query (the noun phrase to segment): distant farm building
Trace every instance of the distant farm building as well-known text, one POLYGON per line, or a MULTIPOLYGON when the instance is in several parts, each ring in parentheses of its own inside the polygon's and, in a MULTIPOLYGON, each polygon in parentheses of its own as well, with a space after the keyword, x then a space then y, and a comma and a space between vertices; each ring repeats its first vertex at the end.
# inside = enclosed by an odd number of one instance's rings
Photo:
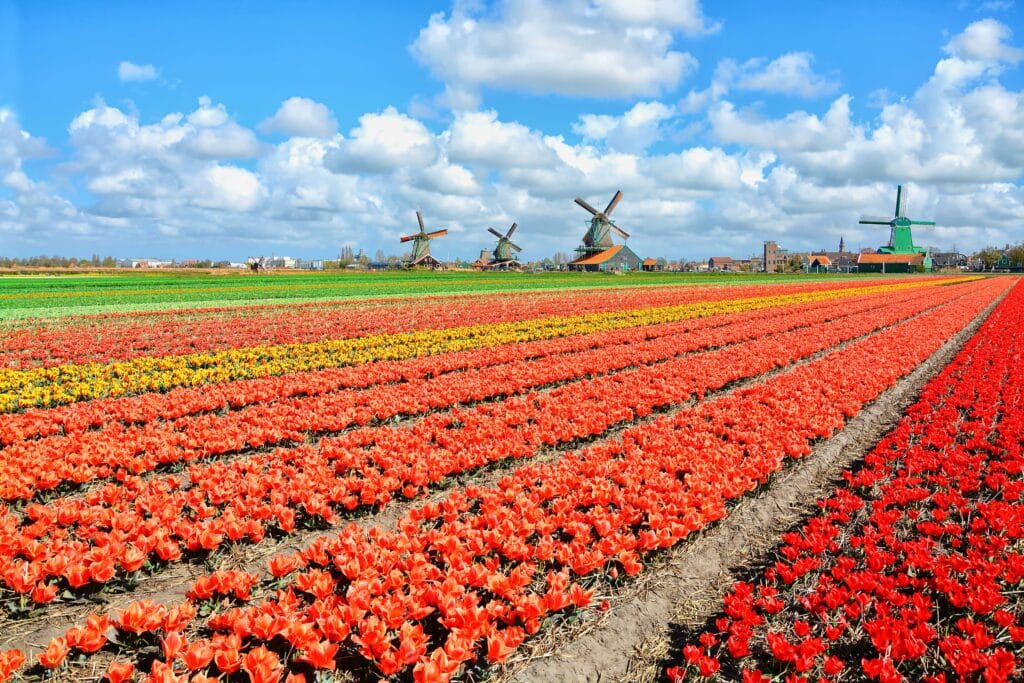
POLYGON ((860 253, 857 263, 859 272, 866 273, 904 273, 917 272, 921 270, 931 270, 932 264, 930 256, 922 253, 900 254, 874 253, 860 253))
POLYGON ((623 271, 640 270, 641 260, 627 245, 616 245, 587 257, 577 259, 567 264, 569 271, 623 271))
POLYGON ((713 256, 708 261, 708 269, 714 271, 730 271, 735 269, 734 260, 732 257, 718 256, 713 256))
POLYGON ((665 270, 666 264, 662 261, 652 258, 648 258, 643 260, 641 267, 642 270, 648 272, 656 272, 665 270))

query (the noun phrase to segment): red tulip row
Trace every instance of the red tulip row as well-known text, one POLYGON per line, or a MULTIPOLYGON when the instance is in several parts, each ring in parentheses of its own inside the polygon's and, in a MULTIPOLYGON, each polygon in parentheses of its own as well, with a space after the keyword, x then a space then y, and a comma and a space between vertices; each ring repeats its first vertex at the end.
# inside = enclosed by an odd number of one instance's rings
MULTIPOLYGON (((276 557, 269 565, 276 580, 259 587, 254 576, 222 571, 195 582, 186 604, 168 608, 148 602, 136 603, 108 621, 117 632, 162 644, 163 653, 142 681, 189 680, 199 683, 241 670, 260 683, 333 668, 360 655, 383 675, 410 673, 415 681, 447 681, 464 666, 502 661, 550 615, 586 605, 592 596, 582 583, 598 581, 605 574, 638 573, 649 552, 670 546, 727 514, 726 504, 763 484, 788 459, 810 453, 812 443, 837 431, 845 420, 931 353, 993 300, 1008 283, 991 280, 971 286, 971 295, 884 330, 764 382, 626 431, 621 437, 568 455, 555 465, 522 467, 491 488, 471 487, 450 494, 444 501, 414 510, 391 531, 350 526, 335 536, 321 538, 298 555, 276 557), (213 615, 200 622, 195 615, 208 609, 213 615), (190 622, 189 636, 180 635, 190 622)), ((39 662, 55 668, 68 653, 94 647, 93 631, 86 627, 53 642, 39 662)), ((116 663, 108 676, 113 683, 123 681, 130 663, 116 663)))
POLYGON ((702 354, 563 386, 543 395, 532 395, 433 416, 410 428, 366 428, 308 446, 278 450, 230 463, 214 463, 190 468, 188 479, 173 477, 147 480, 129 476, 121 485, 109 484, 81 499, 27 506, 25 524, 10 514, 0 529, 0 574, 10 589, 43 602, 53 599, 60 588, 103 583, 141 568, 152 555, 166 561, 177 560, 184 551, 210 550, 230 541, 260 542, 269 525, 290 533, 304 517, 337 523, 337 510, 385 504, 398 492, 410 498, 446 477, 502 459, 530 456, 546 444, 562 444, 598 435, 614 424, 646 415, 659 407, 674 404, 742 378, 755 376, 917 313, 940 301, 942 310, 969 305, 980 296, 990 295, 992 285, 982 283, 934 290, 932 301, 910 301, 843 318, 840 323, 799 329, 702 354))
POLYGON ((1024 603, 1019 596, 1024 574, 1024 365, 1019 361, 1024 349, 1024 286, 1018 284, 953 362, 926 387, 898 426, 869 453, 862 468, 845 473, 846 484, 818 503, 821 513, 785 536, 774 562, 752 582, 737 582, 725 599, 725 611, 710 628, 683 648, 684 663, 667 671, 674 680, 702 679, 719 670, 728 680, 838 680, 857 670, 870 679, 885 681, 1020 680, 1024 673, 1024 603))
MULTIPOLYGON (((628 328, 580 336, 573 336, 468 350, 396 361, 379 361, 374 363, 266 378, 241 380, 199 387, 176 388, 166 393, 103 399, 49 408, 35 408, 16 413, 0 413, 0 446, 41 436, 68 435, 100 427, 108 422, 147 423, 160 419, 169 420, 197 413, 239 408, 250 404, 343 389, 361 389, 380 384, 430 377, 449 372, 541 357, 558 353, 572 353, 611 344, 629 343, 637 339, 637 329, 628 328)), ((648 338, 690 330, 700 330, 746 320, 755 320, 780 315, 777 309, 763 309, 717 317, 692 319, 642 328, 648 338)), ((808 305, 830 306, 827 302, 808 305)))
POLYGON ((875 281, 856 281, 732 287, 670 287, 620 288, 552 293, 538 292, 512 296, 508 294, 387 300, 353 303, 322 303, 264 309, 249 307, 221 309, 212 312, 165 312, 106 315, 77 320, 35 321, 10 331, 0 339, 0 368, 27 368, 71 363, 106 362, 149 356, 173 355, 268 344, 272 345, 354 337, 372 333, 385 333, 562 315, 567 311, 582 313, 663 306, 689 302, 861 286, 875 281))
MULTIPOLYGON (((425 357, 403 362, 388 362, 199 388, 179 389, 174 392, 92 402, 16 415, 7 423, 65 426, 61 435, 17 441, 0 452, 0 499, 31 499, 38 491, 110 477, 149 472, 163 465, 304 439, 310 436, 472 402, 519 394, 541 386, 605 374, 633 366, 662 362, 674 356, 751 339, 873 309, 891 302, 893 294, 887 293, 844 302, 843 308, 822 302, 661 325, 425 357), (146 421, 127 424, 108 421, 98 429, 84 431, 90 417, 129 412, 146 421), (49 413, 59 413, 62 419, 46 420, 49 413), (352 386, 364 387, 363 391, 345 391, 352 386), (171 417, 189 411, 188 416, 171 417)), ((909 302, 935 302, 935 292, 913 290, 899 295, 909 302)))

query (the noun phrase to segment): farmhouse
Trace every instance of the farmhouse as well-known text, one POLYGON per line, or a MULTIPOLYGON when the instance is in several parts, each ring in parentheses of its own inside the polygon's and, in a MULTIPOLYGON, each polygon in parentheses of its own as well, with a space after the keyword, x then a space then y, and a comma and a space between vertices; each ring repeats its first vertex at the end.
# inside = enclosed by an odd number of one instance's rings
POLYGON ((931 270, 931 260, 928 255, 921 253, 888 254, 880 253, 860 253, 857 263, 859 272, 874 273, 903 273, 916 272, 923 269, 931 270))
POLYGON ((572 271, 628 271, 640 269, 641 259, 626 245, 616 245, 597 253, 584 256, 568 263, 568 269, 572 271))

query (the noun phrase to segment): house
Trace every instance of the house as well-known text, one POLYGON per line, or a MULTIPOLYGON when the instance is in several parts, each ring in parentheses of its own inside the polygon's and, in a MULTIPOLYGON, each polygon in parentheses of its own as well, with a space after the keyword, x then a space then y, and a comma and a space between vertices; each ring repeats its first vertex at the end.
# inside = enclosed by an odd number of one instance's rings
POLYGON ((654 258, 648 258, 643 260, 641 267, 642 271, 650 272, 665 271, 665 264, 654 258))
POLYGON ((598 253, 584 256, 568 263, 567 266, 570 271, 619 271, 623 272, 640 269, 642 261, 627 245, 615 245, 598 253))
POLYGON ((730 257, 715 256, 708 259, 708 269, 714 271, 730 271, 735 269, 734 259, 730 257))
POLYGON ((832 261, 827 255, 817 255, 811 254, 807 266, 807 272, 828 272, 835 269, 834 268, 832 261))
POLYGON ((859 272, 876 273, 907 273, 930 269, 931 265, 930 257, 923 253, 885 254, 879 253, 860 253, 857 263, 859 272))

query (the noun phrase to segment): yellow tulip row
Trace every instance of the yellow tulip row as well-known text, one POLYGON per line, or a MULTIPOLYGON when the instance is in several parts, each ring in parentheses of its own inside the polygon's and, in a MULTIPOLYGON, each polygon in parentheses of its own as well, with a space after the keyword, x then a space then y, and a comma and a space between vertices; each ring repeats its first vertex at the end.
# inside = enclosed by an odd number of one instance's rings
POLYGON ((927 280, 781 295, 683 304, 664 307, 605 312, 367 336, 346 339, 243 348, 176 356, 146 357, 108 363, 76 364, 22 370, 0 369, 0 413, 31 407, 46 407, 106 397, 115 397, 218 382, 271 376, 386 360, 401 360, 428 355, 678 321, 821 300, 836 299, 964 281, 963 279, 927 280))

